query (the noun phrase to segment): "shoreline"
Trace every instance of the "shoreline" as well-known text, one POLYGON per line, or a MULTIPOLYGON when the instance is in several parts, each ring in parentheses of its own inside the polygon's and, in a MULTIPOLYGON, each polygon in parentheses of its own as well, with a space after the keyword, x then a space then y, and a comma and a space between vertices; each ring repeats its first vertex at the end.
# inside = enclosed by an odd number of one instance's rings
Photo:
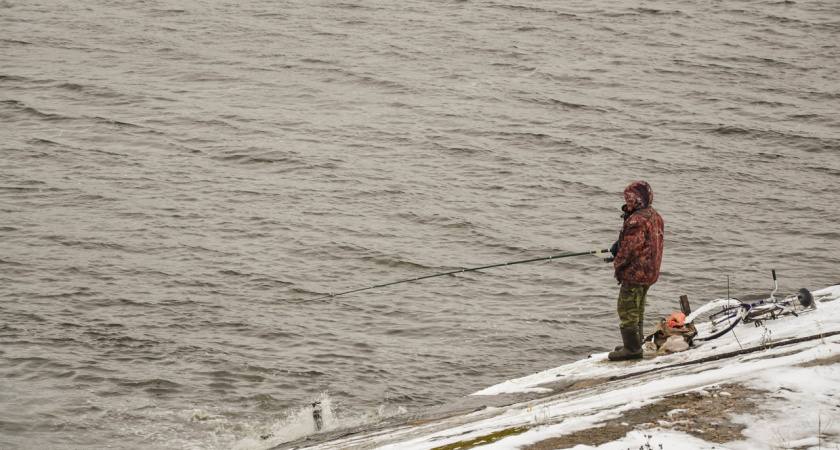
POLYGON ((475 448, 516 448, 537 450, 561 448, 590 449, 624 449, 650 445, 654 448, 742 449, 755 448, 836 448, 840 440, 840 408, 840 300, 840 285, 815 291, 816 308, 804 315, 780 318, 761 327, 739 327, 726 335, 683 352, 635 361, 609 362, 604 352, 576 362, 492 386, 457 401, 448 412, 443 408, 432 411, 425 417, 382 423, 374 429, 325 430, 295 441, 271 444, 273 449, 428 449, 449 450, 475 448))

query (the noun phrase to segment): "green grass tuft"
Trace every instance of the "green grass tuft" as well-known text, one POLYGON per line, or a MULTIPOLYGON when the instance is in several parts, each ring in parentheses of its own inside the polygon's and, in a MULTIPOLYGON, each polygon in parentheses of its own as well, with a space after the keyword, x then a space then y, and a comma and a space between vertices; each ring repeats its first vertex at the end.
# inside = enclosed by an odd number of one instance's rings
POLYGON ((443 446, 433 448, 432 450, 461 450, 468 449, 492 443, 506 437, 523 433, 529 430, 529 427, 517 427, 502 430, 467 441, 461 441, 443 446))

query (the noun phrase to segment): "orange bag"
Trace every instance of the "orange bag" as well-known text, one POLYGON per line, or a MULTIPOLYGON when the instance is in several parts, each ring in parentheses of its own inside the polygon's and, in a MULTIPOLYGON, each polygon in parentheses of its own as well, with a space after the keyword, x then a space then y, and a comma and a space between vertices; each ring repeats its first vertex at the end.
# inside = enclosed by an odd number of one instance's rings
POLYGON ((676 312, 670 316, 667 322, 667 326, 671 328, 681 327, 685 325, 685 321, 686 317, 682 312, 676 312))

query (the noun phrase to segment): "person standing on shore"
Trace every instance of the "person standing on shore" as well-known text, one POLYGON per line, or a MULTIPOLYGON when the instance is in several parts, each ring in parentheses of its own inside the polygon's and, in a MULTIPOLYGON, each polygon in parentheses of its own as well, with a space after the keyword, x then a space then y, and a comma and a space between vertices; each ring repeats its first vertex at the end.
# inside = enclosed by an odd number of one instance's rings
POLYGON ((653 192, 649 184, 644 181, 637 181, 627 186, 623 193, 625 204, 622 208, 624 222, 618 240, 611 250, 614 257, 615 278, 621 286, 617 306, 623 345, 607 355, 610 361, 619 361, 642 358, 643 323, 647 291, 658 280, 664 245, 664 220, 652 206, 653 192))

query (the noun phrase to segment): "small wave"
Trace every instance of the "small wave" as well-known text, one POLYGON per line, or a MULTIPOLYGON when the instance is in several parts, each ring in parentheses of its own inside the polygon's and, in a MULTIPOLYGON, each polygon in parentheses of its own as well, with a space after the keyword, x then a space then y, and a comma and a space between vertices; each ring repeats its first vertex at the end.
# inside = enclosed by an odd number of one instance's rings
MULTIPOLYGON (((16 108, 18 113, 48 121, 64 121, 73 120, 73 118, 59 114, 47 113, 33 107, 28 106, 23 102, 15 100, 1 100, 0 104, 4 104, 16 108)), ((13 119, 13 116, 8 118, 13 119)))
MULTIPOLYGON (((774 130, 753 129, 736 126, 719 126, 708 130, 712 133, 727 136, 741 136, 748 137, 752 139, 760 139, 776 143, 781 143, 786 147, 795 147, 807 152, 814 153, 832 152, 840 149, 840 139, 836 139, 806 136, 801 134, 781 132, 774 130)), ((784 156, 777 153, 772 154, 763 152, 759 152, 760 156, 765 159, 776 159, 784 156)))
POLYGON ((258 335, 259 339, 264 339, 265 341, 274 343, 279 341, 290 340, 296 340, 302 338, 301 334, 288 332, 278 331, 272 331, 258 335))
POLYGON ((186 10, 182 9, 150 9, 149 12, 152 17, 166 17, 186 15, 190 13, 186 10))
POLYGON ((132 388, 147 389, 145 390, 152 389, 173 390, 182 386, 177 383, 165 379, 155 378, 153 379, 149 379, 138 381, 130 381, 119 382, 118 384, 125 387, 132 388))
POLYGON ((62 83, 57 85, 56 86, 56 87, 73 91, 81 91, 85 88, 81 85, 73 83, 62 83))
MULTIPOLYGON (((4 82, 8 81, 21 82, 28 82, 32 81, 31 79, 26 77, 13 75, 0 75, 0 81, 4 82)), ((20 103, 19 101, 11 100, 2 100, 0 103, 20 103)))
POLYGON ((56 146, 65 147, 64 145, 57 142, 46 139, 40 138, 34 138, 29 140, 29 143, 35 146, 42 146, 40 145, 49 146, 56 146))
POLYGON ((276 410, 281 404, 281 402, 270 394, 257 394, 249 396, 237 398, 236 401, 239 403, 254 405, 258 408, 264 410, 276 410))
POLYGON ((44 238, 50 241, 69 247, 77 247, 81 249, 92 250, 100 249, 115 250, 127 250, 126 247, 121 244, 110 242, 87 241, 71 239, 65 236, 55 235, 51 235, 44 238))
POLYGON ((94 117, 100 123, 107 124, 107 125, 124 127, 133 128, 146 128, 139 125, 134 124, 113 119, 110 119, 102 117, 94 117))
MULTIPOLYGON (((246 153, 238 151, 214 157, 213 158, 220 161, 228 161, 246 165, 278 165, 279 169, 284 172, 289 172, 298 169, 306 168, 307 164, 295 157, 283 152, 275 152, 277 151, 246 153)), ((255 151, 260 149, 251 149, 255 151)))
POLYGON ((254 15, 254 17, 267 18, 277 18, 287 20, 291 17, 287 14, 277 13, 259 13, 254 15))
POLYGON ((490 7, 504 9, 542 14, 547 14, 559 16, 563 16, 572 18, 576 18, 577 15, 569 13, 564 13, 559 11, 536 7, 510 4, 491 4, 490 7))
POLYGON ((32 43, 25 41, 10 39, 0 39, 0 42, 21 45, 32 45, 32 43))

